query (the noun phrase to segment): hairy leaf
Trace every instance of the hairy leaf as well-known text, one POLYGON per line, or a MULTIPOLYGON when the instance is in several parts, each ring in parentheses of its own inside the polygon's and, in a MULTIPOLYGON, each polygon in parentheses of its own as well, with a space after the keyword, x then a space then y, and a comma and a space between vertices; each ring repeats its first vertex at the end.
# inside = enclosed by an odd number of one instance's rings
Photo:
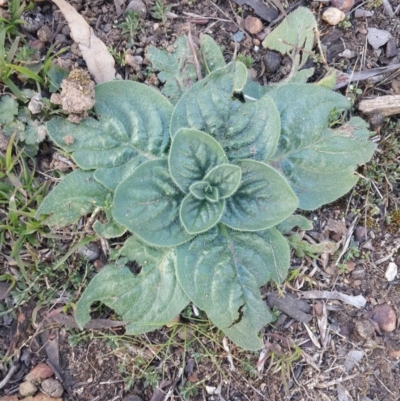
POLYGON ((126 163, 120 166, 108 168, 100 168, 95 171, 94 176, 96 180, 106 187, 113 191, 114 191, 121 182, 126 178, 133 173, 136 168, 142 163, 146 161, 145 157, 139 156, 132 159, 126 163))
POLYGON ((76 170, 64 178, 43 201, 36 212, 36 218, 46 214, 52 215, 45 222, 50 226, 65 226, 76 222, 82 216, 92 212, 98 207, 102 208, 106 206, 106 201, 109 190, 100 184, 94 179, 92 171, 88 172, 80 170, 76 170))
POLYGON ((294 212, 297 207, 298 201, 296 196, 291 189, 287 182, 280 173, 263 163, 247 160, 236 162, 242 171, 242 181, 238 189, 233 196, 226 199, 226 205, 224 214, 221 219, 222 222, 232 228, 240 230, 253 231, 262 230, 273 226, 284 220, 294 212))
POLYGON ((233 165, 225 164, 227 165, 220 165, 210 170, 204 178, 204 181, 208 183, 213 187, 215 187, 218 189, 219 197, 222 199, 226 198, 230 196, 236 191, 240 184, 242 175, 240 167, 233 165))
POLYGON ((278 143, 280 131, 280 121, 279 114, 273 101, 266 95, 259 100, 243 103, 233 96, 235 91, 241 90, 246 81, 244 75, 246 70, 243 64, 239 62, 232 62, 225 67, 217 70, 195 85, 184 94, 174 109, 171 122, 170 134, 173 138, 180 129, 187 127, 203 131, 214 137, 224 149, 230 161, 249 158, 262 161, 269 158, 275 151, 278 143))
POLYGON ((205 69, 207 74, 209 74, 215 70, 224 67, 226 63, 225 62, 223 55, 219 46, 209 35, 203 34, 200 37, 200 44, 201 52, 205 69))
POLYGON ((159 159, 142 164, 116 188, 112 210, 112 214, 116 222, 123 225, 136 234, 146 242, 158 246, 174 246, 188 241, 192 236, 186 232, 179 219, 179 208, 184 195, 176 185, 169 174, 167 160, 159 159))
POLYGON ((96 98, 95 111, 99 116, 99 120, 88 118, 78 125, 69 122, 61 118, 50 120, 47 125, 50 136, 57 145, 68 151, 73 152, 73 158, 82 169, 110 168, 120 166, 137 157, 141 157, 147 160, 162 156, 165 152, 169 142, 168 129, 172 106, 167 99, 154 89, 138 83, 126 81, 112 81, 96 86, 96 98))
POLYGON ((357 181, 354 171, 358 166, 366 162, 371 158, 375 148, 374 144, 368 141, 369 132, 366 128, 366 123, 359 119, 353 119, 338 129, 328 129, 329 118, 332 112, 339 112, 349 107, 349 103, 346 98, 325 88, 315 85, 287 85, 270 92, 270 96, 274 99, 281 114, 282 126, 282 132, 277 151, 272 160, 272 164, 284 173, 299 199, 299 207, 306 210, 311 210, 337 199, 349 191, 357 181))
POLYGON ((15 117, 18 113, 18 105, 17 101, 10 96, 8 95, 3 95, 0 99, 0 124, 3 124, 11 122, 15 117))
POLYGON ((308 220, 308 219, 301 215, 292 215, 285 220, 276 227, 278 230, 284 234, 289 234, 295 227, 299 227, 300 229, 305 231, 307 230, 311 230, 313 227, 312 221, 308 220))
POLYGON ((310 10, 304 7, 301 7, 290 13, 265 39, 262 44, 265 47, 271 50, 275 50, 283 54, 291 54, 295 60, 296 66, 296 70, 299 70, 306 62, 314 45, 314 30, 317 26, 316 19, 310 10))
POLYGON ((130 237, 125 243, 120 255, 126 256, 131 260, 135 260, 142 268, 141 272, 137 275, 132 274, 128 267, 119 267, 111 265, 106 266, 96 275, 82 295, 77 305, 76 320, 82 328, 90 319, 90 307, 95 301, 100 301, 116 311, 127 322, 126 329, 127 334, 139 334, 153 330, 171 321, 186 307, 189 301, 177 282, 175 270, 176 257, 174 248, 155 248, 147 246, 134 237, 130 237))
POLYGON ((146 56, 150 61, 155 69, 159 71, 158 78, 164 85, 162 89, 162 93, 169 98, 172 104, 175 104, 186 90, 192 86, 197 80, 196 70, 193 61, 193 55, 186 36, 181 36, 175 43, 175 49, 171 54, 164 50, 160 50, 153 46, 150 46, 146 56))
POLYGON ((181 205, 180 212, 180 218, 186 230, 189 234, 198 234, 208 230, 218 223, 222 215, 224 208, 225 201, 223 200, 210 201, 209 199, 199 199, 190 193, 184 199, 181 205))
POLYGON ((191 184, 203 179, 209 170, 221 164, 227 163, 228 161, 223 149, 214 138, 203 132, 192 129, 181 129, 174 137, 171 146, 169 157, 169 166, 172 177, 176 183, 183 191, 187 193, 191 184))
POLYGON ((221 225, 209 232, 198 236, 194 240, 179 247, 177 253, 177 273, 179 282, 188 296, 197 306, 205 311, 210 319, 236 343, 243 348, 256 350, 264 345, 257 335, 263 326, 271 321, 271 316, 265 303, 260 297, 259 288, 271 279, 280 282, 284 279, 289 266, 290 254, 288 245, 280 233, 275 228, 255 233, 244 233, 226 229, 221 225))

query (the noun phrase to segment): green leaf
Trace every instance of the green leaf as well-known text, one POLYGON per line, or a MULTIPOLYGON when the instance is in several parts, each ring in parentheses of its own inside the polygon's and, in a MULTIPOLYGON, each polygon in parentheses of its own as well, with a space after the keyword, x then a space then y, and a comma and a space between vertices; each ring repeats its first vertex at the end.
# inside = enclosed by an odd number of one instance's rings
POLYGON ((127 322, 126 329, 126 334, 139 334, 153 330, 173 320, 187 305, 189 301, 177 282, 175 270, 176 260, 175 250, 170 248, 157 249, 147 246, 134 237, 129 237, 121 251, 121 255, 126 255, 131 260, 135 260, 142 268, 141 272, 137 275, 132 274, 128 267, 118 267, 111 265, 107 265, 96 275, 82 295, 77 305, 76 320, 82 328, 90 319, 90 307, 95 301, 100 301, 112 308, 127 322))
POLYGON ((267 48, 270 50, 275 50, 283 54, 289 54, 294 58, 295 58, 296 70, 299 70, 306 62, 311 52, 314 45, 314 30, 317 26, 316 19, 310 10, 304 7, 300 7, 289 14, 265 39, 262 43, 263 47, 267 48))
POLYGON ((105 214, 106 212, 107 223, 102 223, 98 220, 93 224, 93 228, 97 234, 101 237, 109 239, 110 238, 114 238, 122 236, 127 230, 126 227, 119 224, 113 219, 111 211, 112 198, 112 194, 109 194, 106 201, 105 214))
POLYGON ((34 120, 36 121, 29 120, 23 135, 21 137, 25 142, 26 144, 31 145, 41 143, 46 137, 47 133, 46 126, 39 121, 40 120, 34 120))
POLYGON ((173 138, 169 155, 169 166, 172 177, 178 186, 186 193, 189 191, 190 185, 203 179, 209 170, 221 164, 226 164, 228 160, 222 148, 214 138, 203 132, 192 129, 181 129, 173 138))
POLYGON ((209 190, 210 186, 209 183, 202 181, 200 181, 195 183, 190 186, 190 193, 195 197, 200 200, 201 200, 205 199, 206 195, 206 191, 209 190))
POLYGON ((142 163, 146 161, 145 157, 139 156, 132 159, 126 163, 120 166, 108 168, 100 168, 96 170, 94 176, 96 180, 106 187, 113 191, 114 191, 121 182, 126 178, 133 173, 136 168, 142 163))
POLYGON ((51 215, 45 222, 50 226, 65 226, 76 222, 81 216, 92 212, 98 207, 106 207, 106 199, 109 191, 94 179, 92 171, 87 172, 79 170, 75 170, 64 178, 42 202, 37 211, 35 217, 38 218, 43 215, 47 214, 51 215))
POLYGON ((125 234, 126 230, 127 231, 126 227, 123 226, 114 221, 111 217, 108 222, 103 224, 99 221, 97 221, 93 224, 93 228, 96 233, 101 237, 107 239, 120 237, 125 234))
POLYGON ((147 243, 158 246, 174 246, 185 242, 192 238, 185 230, 179 219, 179 208, 184 195, 175 184, 169 174, 167 161, 162 159, 142 163, 136 170, 116 188, 112 210, 112 214, 116 222, 126 227, 132 232, 136 234, 147 243))
POLYGON ((305 231, 310 230, 313 228, 313 222, 301 215, 292 215, 282 222, 276 227, 278 230, 284 234, 289 234, 296 226, 305 231))
POLYGON ((23 135, 25 130, 25 126, 21 121, 17 120, 12 120, 5 124, 3 128, 3 133, 6 137, 10 137, 15 133, 18 135, 23 135))
POLYGON ((175 104, 186 90, 192 86, 197 80, 197 76, 195 67, 193 63, 193 55, 186 36, 181 36, 175 43, 175 50, 170 53, 164 50, 160 50, 151 45, 145 57, 150 61, 155 69, 159 71, 158 78, 164 85, 162 89, 162 93, 169 98, 172 104, 175 104))
POLYGON ((221 225, 207 233, 198 236, 192 241, 177 248, 177 273, 179 282, 186 294, 197 306, 205 311, 210 319, 237 344, 245 349, 256 350, 262 347, 263 343, 257 335, 261 328, 271 321, 271 315, 265 303, 260 296, 259 288, 270 280, 281 282, 286 275, 289 266, 290 256, 289 247, 282 235, 275 228, 255 233, 243 233, 227 229, 221 225))
POLYGON ((226 198, 230 196, 236 191, 239 186, 241 179, 242 173, 240 167, 233 165, 226 164, 224 165, 220 165, 210 170, 204 178, 204 182, 210 183, 209 185, 218 189, 219 197, 222 199, 226 198))
POLYGON ((69 73, 69 71, 55 64, 51 64, 48 70, 46 75, 49 81, 49 89, 51 93, 53 93, 59 90, 61 86, 62 81, 68 77, 69 73))
POLYGON ((222 215, 224 208, 224 200, 211 201, 206 198, 201 200, 189 193, 182 202, 180 210, 180 218, 186 230, 189 234, 198 234, 208 230, 218 223, 222 215))
POLYGON ((201 34, 200 39, 200 45, 201 51, 206 72, 206 74, 209 74, 215 70, 224 67, 226 64, 223 55, 219 46, 210 36, 205 34, 201 34))
POLYGON ((12 98, 11 96, 7 95, 3 95, 0 99, 0 124, 4 124, 12 121, 18 113, 18 105, 17 101, 12 98))
POLYGON ((77 125, 69 122, 62 118, 57 118, 49 121, 47 125, 50 136, 57 145, 68 151, 73 152, 73 158, 80 167, 84 169, 110 168, 120 166, 137 157, 141 157, 147 160, 162 156, 165 152, 169 143, 168 126, 173 107, 164 96, 154 89, 138 83, 126 81, 111 81, 99 85, 95 88, 96 94, 95 110, 100 120, 89 118, 77 125))
POLYGON ((284 220, 292 214, 297 207, 298 201, 296 196, 282 175, 272 168, 263 163, 247 160, 237 162, 242 171, 242 180, 240 186, 233 196, 226 199, 226 205, 224 214, 221 219, 223 223, 234 229, 249 231, 256 231, 265 229, 273 226, 284 220))
POLYGON ((368 141, 369 133, 365 122, 359 118, 351 120, 337 129, 328 128, 329 117, 333 111, 337 113, 351 106, 345 97, 316 85, 288 85, 275 90, 269 94, 274 99, 281 114, 282 126, 282 133, 278 149, 272 160, 272 164, 285 175, 299 199, 299 208, 307 210, 312 210, 335 200, 349 191, 358 182, 353 170, 370 159, 375 149, 375 145, 368 141))
POLYGON ((233 88, 234 92, 241 93, 246 84, 247 80, 247 69, 245 65, 241 62, 236 62, 236 67, 234 75, 234 83, 233 88))
POLYGON ((176 105, 172 115, 170 132, 172 139, 181 128, 190 128, 202 131, 207 133, 216 139, 226 152, 229 161, 249 158, 261 161, 270 157, 275 152, 280 133, 280 121, 279 114, 273 101, 268 95, 264 96, 259 100, 243 103, 234 97, 235 90, 243 84, 243 63, 233 62, 224 67, 217 70, 188 90, 176 105))

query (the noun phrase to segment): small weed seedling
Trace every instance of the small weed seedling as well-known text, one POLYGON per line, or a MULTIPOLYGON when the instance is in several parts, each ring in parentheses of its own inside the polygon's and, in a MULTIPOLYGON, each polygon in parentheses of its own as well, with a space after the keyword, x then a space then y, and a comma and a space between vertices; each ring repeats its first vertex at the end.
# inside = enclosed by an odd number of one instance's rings
MULTIPOLYGON (((174 54, 150 49, 148 57, 160 71, 159 78, 164 84, 163 94, 143 84, 127 81, 112 81, 96 86, 95 118, 89 118, 77 125, 60 118, 49 120, 47 127, 51 140, 70 154, 79 168, 65 177, 42 203, 35 216, 50 215, 46 223, 58 226, 74 223, 83 215, 103 209, 108 222, 95 221, 92 228, 103 238, 120 237, 129 233, 115 263, 105 266, 94 278, 77 303, 76 320, 82 328, 90 319, 91 305, 99 300, 114 309, 127 322, 126 332, 130 334, 146 333, 172 321, 191 302, 206 313, 215 326, 234 342, 245 349, 258 350, 264 345, 257 333, 274 318, 260 295, 259 289, 269 281, 284 282, 290 263, 290 248, 283 234, 307 220, 293 214, 296 209, 313 210, 342 196, 356 184, 358 178, 354 173, 358 166, 369 161, 375 149, 365 121, 354 117, 346 121, 344 114, 352 105, 345 97, 321 85, 305 83, 309 73, 291 71, 297 81, 264 88, 249 79, 246 66, 238 60, 226 65, 219 47, 205 34, 200 40, 204 78, 197 82, 193 64, 186 63, 191 50, 187 38, 180 38, 174 54), (141 266, 140 273, 132 273, 128 266, 133 260, 141 266), (331 127, 333 115, 344 115, 331 127)), ((303 59, 296 64, 303 66, 303 59)))
POLYGON ((121 29, 121 34, 123 35, 127 35, 128 37, 127 43, 126 45, 126 49, 130 49, 133 45, 139 29, 140 19, 140 13, 138 12, 128 11, 125 16, 125 21, 116 26, 121 29))
POLYGON ((150 8, 151 14, 151 16, 155 19, 163 21, 161 22, 166 22, 167 18, 167 13, 171 11, 171 6, 168 6, 164 5, 162 0, 156 0, 154 6, 150 8))

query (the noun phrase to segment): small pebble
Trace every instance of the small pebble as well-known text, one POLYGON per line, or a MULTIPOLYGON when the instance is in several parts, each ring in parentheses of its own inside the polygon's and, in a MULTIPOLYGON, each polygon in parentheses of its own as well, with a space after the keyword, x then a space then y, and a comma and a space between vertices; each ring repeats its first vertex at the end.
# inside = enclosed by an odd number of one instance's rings
POLYGON ((90 243, 78 249, 78 254, 79 254, 87 258, 88 261, 91 262, 99 258, 100 254, 100 251, 97 245, 93 243, 90 243))
POLYGON ((33 396, 38 390, 36 386, 32 383, 28 381, 23 381, 19 386, 19 393, 23 398, 33 396))
POLYGON ((256 46, 260 46, 261 43, 259 39, 255 38, 253 40, 253 44, 256 46))
POLYGON ((50 41, 52 37, 52 31, 49 26, 45 25, 41 27, 37 32, 38 39, 45 43, 50 41))
POLYGON ((0 0, 0 7, 6 7, 8 3, 7 4, 7 0, 0 0))
POLYGON ((55 42, 62 44, 62 43, 66 43, 68 41, 66 36, 63 34, 57 34, 55 38, 55 42))
POLYGON ((277 71, 281 64, 282 58, 280 54, 273 51, 267 51, 266 55, 264 57, 264 62, 266 70, 269 73, 273 73, 277 71))
POLYGON ((125 13, 128 11, 136 12, 140 12, 140 15, 142 18, 146 16, 147 12, 147 8, 145 3, 141 0, 131 0, 126 8, 125 13))
POLYGON ((243 41, 243 40, 245 36, 244 32, 240 31, 237 32, 231 36, 231 38, 234 42, 238 43, 242 41, 243 41))
POLYGON ((27 381, 31 382, 35 384, 39 383, 44 380, 51 377, 54 373, 48 365, 44 363, 40 363, 34 367, 25 377, 24 380, 27 381))
POLYGON ((361 338, 366 339, 373 337, 375 333, 373 325, 369 320, 363 319, 365 320, 357 320, 355 323, 355 330, 361 338))
POLYGON ((342 21, 345 19, 345 13, 337 8, 333 7, 329 7, 324 11, 322 15, 322 19, 330 25, 333 26, 337 25, 342 21))
POLYGON ((50 378, 45 380, 41 383, 41 388, 42 392, 50 397, 54 398, 61 397, 63 393, 63 388, 61 384, 58 380, 50 378))
POLYGON ((349 49, 345 49, 343 52, 339 53, 339 56, 342 57, 349 59, 353 58, 355 57, 355 53, 349 49))
POLYGON ((28 108, 31 113, 35 115, 35 114, 39 114, 42 110, 43 106, 42 99, 42 97, 40 93, 37 93, 31 98, 28 104, 28 108))
POLYGON ((247 16, 244 21, 244 26, 247 31, 252 34, 256 34, 260 32, 263 28, 263 25, 260 19, 257 18, 252 16, 247 16))
POLYGON ((364 225, 358 225, 355 230, 354 235, 354 239, 359 243, 364 242, 367 238, 367 231, 364 225))
POLYGON ((350 11, 350 10, 353 6, 355 2, 355 0, 331 0, 330 3, 335 7, 344 12, 350 11))
POLYGON ((393 281, 396 277, 398 270, 398 268, 396 264, 392 262, 390 262, 387 267, 385 274, 385 278, 389 281, 393 281))
POLYGON ((373 13, 371 11, 359 8, 355 10, 354 13, 355 18, 365 18, 372 17, 373 15, 373 13))
POLYGON ((373 313, 372 320, 378 324, 379 329, 385 332, 391 332, 395 330, 396 326, 396 314, 393 307, 387 303, 376 306, 373 313))
POLYGON ((68 25, 66 25, 62 28, 61 32, 63 35, 68 36, 70 35, 71 31, 68 25))
POLYGON ((380 113, 375 113, 371 115, 369 119, 370 121, 371 126, 374 128, 381 127, 384 123, 384 116, 380 113))

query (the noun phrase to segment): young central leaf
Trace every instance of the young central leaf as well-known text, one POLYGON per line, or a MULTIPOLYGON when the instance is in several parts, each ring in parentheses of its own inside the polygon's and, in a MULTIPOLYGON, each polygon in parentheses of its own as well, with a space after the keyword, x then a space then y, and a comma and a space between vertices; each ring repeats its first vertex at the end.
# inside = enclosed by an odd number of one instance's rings
POLYGON ((236 190, 239 186, 241 179, 242 174, 240 167, 233 165, 220 165, 211 170, 204 178, 204 182, 208 182, 211 187, 218 189, 219 197, 222 199, 226 198, 232 195, 236 190))
POLYGON ((228 160, 222 148, 214 138, 203 132, 191 129, 184 128, 179 131, 173 139, 169 156, 169 166, 171 175, 176 183, 185 193, 189 192, 190 186, 194 183, 201 181, 211 169, 219 165, 228 163, 228 160))
POLYGON ((218 223, 224 211, 225 201, 213 198, 205 192, 205 196, 203 199, 199 199, 190 193, 186 196, 181 205, 180 212, 180 216, 182 223, 189 234, 198 234, 208 230, 218 223))

